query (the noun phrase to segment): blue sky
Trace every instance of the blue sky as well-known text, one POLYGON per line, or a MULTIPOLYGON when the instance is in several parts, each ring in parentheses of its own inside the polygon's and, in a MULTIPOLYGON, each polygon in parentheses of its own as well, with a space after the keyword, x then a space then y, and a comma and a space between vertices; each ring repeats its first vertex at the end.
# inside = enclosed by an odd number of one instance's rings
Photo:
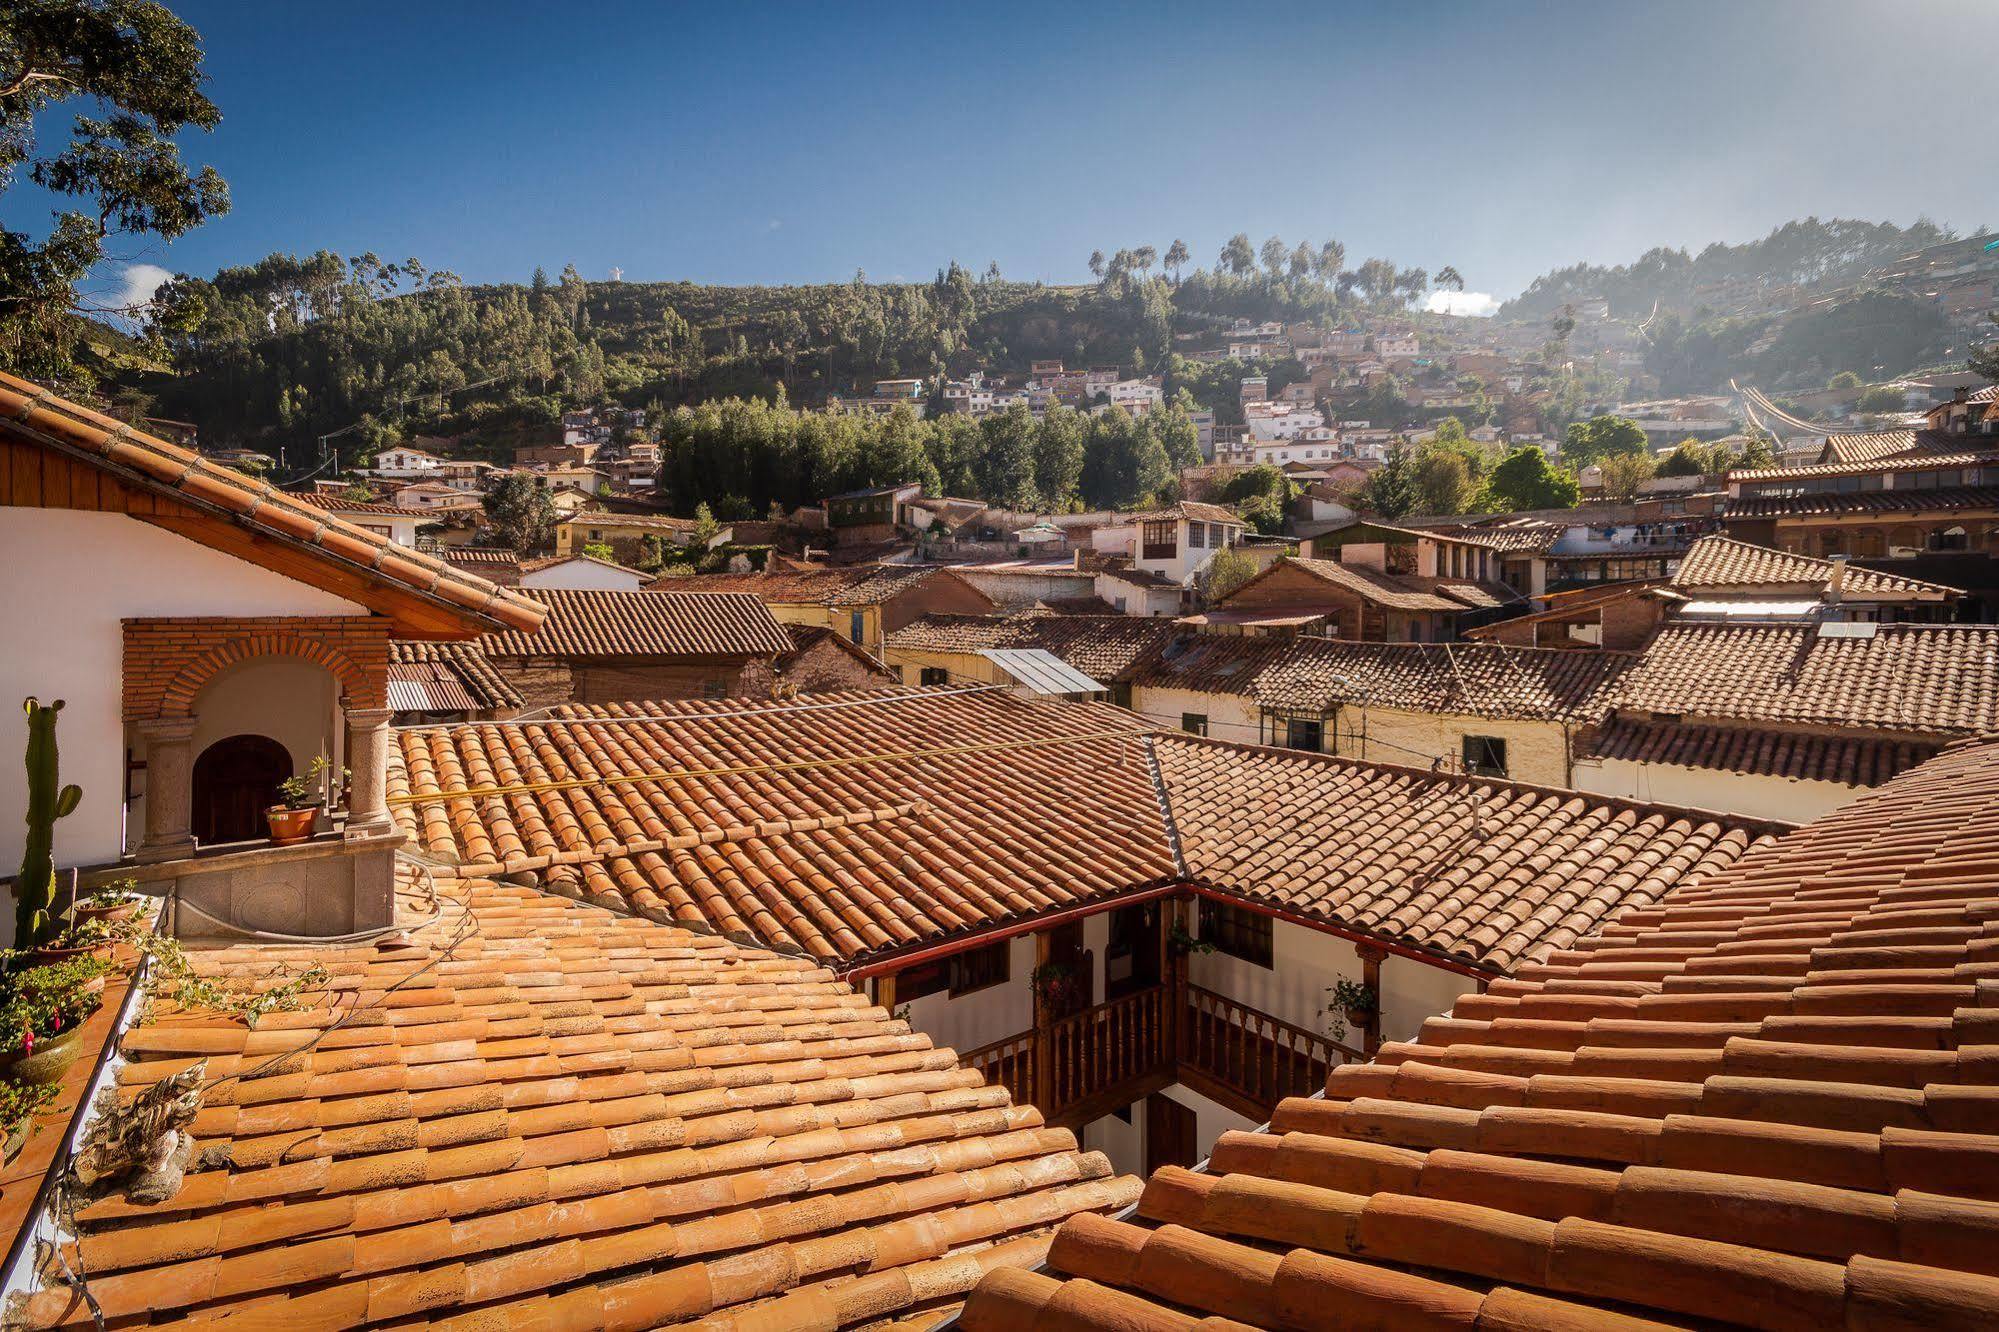
MULTIPOLYGON (((1078 280, 1091 249, 1186 240, 1204 265, 1232 232, 1345 242, 1352 263, 1375 253, 1434 270, 1455 263, 1473 290, 1505 297, 1556 263, 1627 260, 1651 245, 1746 239, 1795 216, 1934 217, 1965 230, 1999 219, 1991 124, 1972 90, 1991 87, 1999 20, 1996 0, 1768 0, 1099 6, 534 4, 254 4, 239 0, 167 0, 204 35, 221 128, 186 141, 191 158, 218 166, 235 196, 232 213, 172 245, 124 241, 118 260, 202 273, 278 250, 413 255, 475 281, 517 279, 573 261, 586 277, 780 283, 928 275, 951 258, 1013 277, 1078 280)), ((47 201, 18 188, 0 202, 14 228, 43 226, 47 201)))

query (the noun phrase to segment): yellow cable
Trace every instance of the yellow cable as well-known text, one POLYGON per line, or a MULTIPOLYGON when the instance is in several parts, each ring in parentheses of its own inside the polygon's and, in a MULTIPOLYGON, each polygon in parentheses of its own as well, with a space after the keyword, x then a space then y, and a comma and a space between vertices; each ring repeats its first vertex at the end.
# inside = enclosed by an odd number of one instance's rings
POLYGON ((390 795, 385 803, 392 806, 445 802, 458 799, 534 793, 655 781, 678 781, 690 779, 791 771, 819 767, 835 767, 909 761, 925 758, 1001 752, 1042 746, 1163 733, 1159 727, 1127 728, 1071 735, 831 758, 799 760, 784 763, 573 778, 512 785, 498 785, 424 794, 390 795))

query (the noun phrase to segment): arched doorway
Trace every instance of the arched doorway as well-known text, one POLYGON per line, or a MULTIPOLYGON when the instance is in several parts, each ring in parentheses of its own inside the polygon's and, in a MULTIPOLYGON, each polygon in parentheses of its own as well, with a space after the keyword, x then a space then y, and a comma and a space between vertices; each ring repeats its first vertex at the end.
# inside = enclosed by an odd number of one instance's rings
POLYGON ((247 840, 265 835, 268 828, 263 812, 277 801, 277 785, 293 774, 293 764, 287 749, 274 739, 258 734, 237 734, 210 744, 194 762, 192 782, 192 831, 199 844, 208 845, 247 840))

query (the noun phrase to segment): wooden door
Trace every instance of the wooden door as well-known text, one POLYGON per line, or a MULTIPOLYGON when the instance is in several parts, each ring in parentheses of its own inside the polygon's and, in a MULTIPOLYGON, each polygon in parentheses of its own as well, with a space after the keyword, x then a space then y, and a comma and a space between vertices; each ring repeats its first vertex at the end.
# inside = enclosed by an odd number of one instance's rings
POLYGON ((200 845, 210 845, 254 839, 269 835, 264 811, 278 800, 278 784, 293 774, 293 763, 285 747, 269 737, 242 733, 213 743, 195 761, 192 777, 192 830, 200 845))
POLYGON ((1159 1092, 1145 1098, 1145 1171, 1148 1177, 1162 1167, 1170 1165, 1190 1167, 1197 1161, 1197 1120, 1193 1110, 1159 1092))
POLYGON ((1105 961, 1105 1000, 1110 1001, 1157 984, 1161 978, 1161 903, 1155 901, 1119 908, 1112 912, 1105 961))

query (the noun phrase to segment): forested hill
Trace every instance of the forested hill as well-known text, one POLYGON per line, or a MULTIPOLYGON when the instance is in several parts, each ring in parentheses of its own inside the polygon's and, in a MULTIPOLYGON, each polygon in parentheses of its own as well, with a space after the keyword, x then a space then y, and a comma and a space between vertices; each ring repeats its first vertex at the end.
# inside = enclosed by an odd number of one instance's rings
POLYGON ((1653 248, 1628 265, 1609 267, 1580 263, 1538 276, 1521 295, 1502 305, 1499 318, 1538 321, 1554 315, 1564 305, 1595 296, 1608 299, 1612 318, 1643 320, 1656 307, 1690 315, 1704 306, 1725 309, 1737 288, 1820 288, 1851 283, 1872 269, 1908 252, 1952 239, 1952 233, 1923 218, 1905 228, 1889 223, 1837 218, 1825 221, 1813 217, 1780 225, 1763 238, 1738 245, 1710 244, 1696 254, 1683 249, 1653 248))
POLYGON ((732 396, 778 396, 803 405, 866 387, 876 378, 970 370, 1024 371, 1033 359, 1060 358, 1071 364, 1116 364, 1138 373, 1162 369, 1172 353, 1175 332, 1234 318, 1318 319, 1367 303, 1400 310, 1421 294, 1386 260, 1371 260, 1355 275, 1291 263, 1186 274, 1175 282, 1115 264, 1097 284, 1069 288, 975 276, 955 263, 924 284, 852 282, 812 286, 716 287, 685 283, 587 282, 572 269, 522 285, 469 287, 414 260, 398 263, 321 253, 305 259, 281 254, 204 279, 180 277, 160 290, 150 332, 171 374, 113 375, 103 389, 153 414, 200 422, 205 442, 248 445, 299 444, 338 430, 365 448, 393 434, 470 433, 488 437, 549 424, 564 405, 614 400, 636 407, 667 407, 732 396))

